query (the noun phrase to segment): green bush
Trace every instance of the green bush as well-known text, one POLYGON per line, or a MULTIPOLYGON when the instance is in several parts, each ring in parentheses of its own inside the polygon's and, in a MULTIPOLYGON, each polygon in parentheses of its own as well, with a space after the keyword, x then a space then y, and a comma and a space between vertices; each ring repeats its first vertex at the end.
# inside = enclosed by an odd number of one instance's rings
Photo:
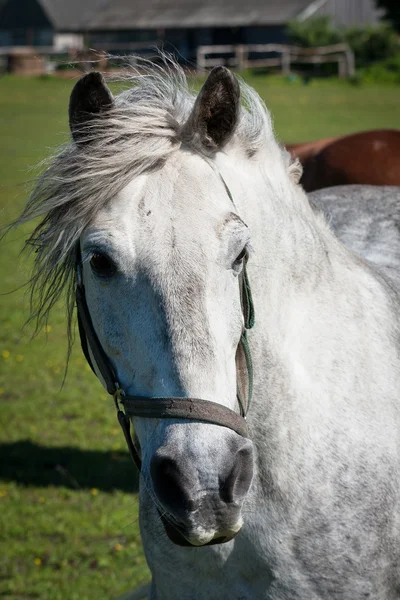
POLYGON ((400 48, 396 33, 390 25, 384 23, 372 26, 355 27, 345 30, 343 35, 344 41, 346 41, 354 52, 357 66, 361 66, 366 65, 375 61, 381 61, 393 57, 399 52, 400 48))
POLYGON ((312 47, 329 45, 344 42, 348 43, 355 55, 357 65, 362 66, 378 60, 384 60, 394 56, 399 52, 400 48, 398 37, 394 29, 388 23, 347 28, 336 28, 332 25, 329 17, 323 16, 305 20, 301 22, 294 20, 289 23, 286 31, 291 43, 305 47, 312 47))
POLYGON ((400 84, 400 54, 382 61, 377 61, 366 67, 359 70, 358 75, 363 82, 372 83, 383 83, 400 84))
MULTIPOLYGON (((308 48, 346 42, 354 53, 356 66, 360 70, 353 81, 354 85, 362 82, 391 83, 400 83, 400 45, 398 35, 390 24, 384 23, 359 27, 343 28, 334 28, 328 16, 314 17, 301 22, 295 20, 289 23, 286 31, 291 43, 308 48)), ((308 65, 303 67, 302 71, 309 74, 330 75, 336 73, 336 66, 328 64, 312 68, 308 65)))
POLYGON ((329 45, 339 43, 343 41, 343 35, 339 30, 332 26, 329 17, 321 16, 300 21, 294 20, 289 22, 286 31, 291 43, 304 47, 312 47, 329 45))

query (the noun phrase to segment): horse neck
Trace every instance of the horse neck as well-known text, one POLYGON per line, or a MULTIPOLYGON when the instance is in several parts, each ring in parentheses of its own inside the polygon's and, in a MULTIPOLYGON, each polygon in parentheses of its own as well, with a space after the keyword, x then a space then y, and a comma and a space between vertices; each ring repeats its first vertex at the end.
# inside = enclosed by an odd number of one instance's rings
MULTIPOLYGON (((265 365, 272 360, 286 372, 292 372, 294 362, 308 374, 320 371, 326 379, 334 376, 336 360, 358 370, 365 365, 365 337, 360 333, 362 328, 371 339, 368 343, 372 351, 375 345, 376 354, 384 355, 381 344, 387 343, 378 314, 378 306, 387 304, 388 290, 380 276, 344 247, 331 232, 324 219, 312 210, 303 191, 283 176, 273 181, 263 175, 257 178, 255 172, 241 176, 235 193, 241 205, 237 208, 251 229, 254 252, 249 261, 248 271, 254 298, 256 314, 256 325, 250 336, 255 362, 254 370, 265 371, 265 365)), ((384 325, 389 336, 391 316, 388 312, 384 325)), ((342 394, 350 393, 355 399, 358 393, 349 387, 342 394)), ((279 168, 270 172, 279 175, 279 168)))
MULTIPOLYGON (((260 296, 258 311, 265 311, 275 319, 282 310, 282 300, 314 292, 319 287, 329 286, 331 263, 329 249, 340 256, 341 247, 320 216, 315 215, 302 189, 291 182, 284 171, 280 180, 278 168, 278 179, 274 180, 268 176, 263 176, 257 180, 254 174, 241 181, 242 189, 237 192, 240 204, 239 211, 250 228, 254 253, 249 263, 249 271, 256 296, 260 296)), ((275 174, 275 168, 270 171, 275 174)))
POLYGON ((278 190, 273 190, 271 196, 274 200, 273 205, 264 199, 262 214, 255 218, 251 227, 255 234, 255 253, 249 266, 250 275, 255 284, 255 295, 261 328, 268 329, 272 338, 278 343, 283 343, 288 334, 288 317, 298 311, 305 316, 312 311, 312 303, 317 299, 328 305, 335 292, 340 271, 339 263, 349 261, 347 253, 340 246, 323 221, 316 217, 302 191, 295 188, 291 190, 281 191, 281 199, 278 190))
POLYGON ((366 428, 396 408, 400 381, 400 365, 395 342, 396 302, 395 293, 377 271, 347 250, 334 236, 321 216, 314 214, 301 190, 294 192, 282 187, 280 207, 279 187, 275 187, 274 194, 258 199, 258 213, 254 209, 247 215, 248 223, 254 234, 255 254, 250 258, 248 270, 254 297, 256 325, 249 335, 255 379, 253 408, 249 417, 251 424, 260 428, 255 436, 256 445, 260 448, 260 465, 278 464, 280 455, 292 451, 283 441, 287 436, 282 432, 292 429, 299 456, 308 443, 310 426, 319 431, 322 438, 330 436, 332 431, 342 432, 344 427, 359 426, 354 421, 356 414, 366 428))
POLYGON ((249 502, 250 520, 255 509, 271 514, 271 503, 276 498, 291 498, 304 463, 312 464, 316 456, 328 451, 322 440, 342 439, 344 429, 349 428, 348 440, 360 426, 364 432, 385 415, 390 415, 397 403, 400 367, 395 345, 390 339, 393 332, 393 316, 386 310, 388 291, 376 273, 342 246, 330 231, 322 218, 314 214, 303 196, 288 198, 291 190, 277 187, 256 198, 246 197, 250 205, 245 217, 253 235, 254 255, 249 259, 248 272, 254 298, 256 325, 249 333, 254 375, 253 402, 248 417, 251 433, 256 449, 256 474, 249 502), (391 365, 397 365, 397 374, 391 365))
MULTIPOLYGON (((303 353, 308 361, 304 368, 309 369, 323 368, 328 375, 332 366, 323 364, 321 353, 345 361, 351 367, 358 368, 365 353, 365 340, 360 334, 360 328, 353 325, 363 320, 371 337, 371 347, 383 340, 382 325, 379 321, 376 306, 387 303, 389 291, 381 277, 340 243, 329 228, 324 218, 312 209, 302 188, 292 183, 287 172, 287 167, 275 148, 262 163, 239 161, 228 157, 218 166, 232 193, 239 214, 250 228, 254 253, 249 260, 248 271, 254 298, 256 314, 256 325, 249 338, 254 350, 255 369, 265 370, 266 361, 272 356, 279 362, 287 362, 288 346, 300 357, 303 353)), ((390 329, 392 316, 388 312, 385 326, 390 329)), ((285 369, 291 370, 290 364, 284 364, 285 369)))

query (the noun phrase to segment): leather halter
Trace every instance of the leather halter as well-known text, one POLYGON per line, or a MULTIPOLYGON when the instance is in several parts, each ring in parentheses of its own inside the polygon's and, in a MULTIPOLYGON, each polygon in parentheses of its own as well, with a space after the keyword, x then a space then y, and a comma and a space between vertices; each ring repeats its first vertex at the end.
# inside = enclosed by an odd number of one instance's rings
MULTIPOLYGON (((236 357, 237 368, 241 372, 240 364, 244 358, 247 375, 247 401, 243 402, 243 390, 239 389, 242 382, 239 372, 237 390, 237 397, 240 410, 240 414, 220 404, 205 399, 182 397, 160 397, 128 395, 119 384, 118 377, 96 334, 87 305, 81 270, 81 260, 79 252, 76 264, 76 301, 80 339, 83 352, 92 371, 96 374, 90 353, 106 385, 108 393, 113 396, 117 410, 117 417, 123 431, 131 457, 139 470, 141 469, 141 459, 132 439, 130 428, 130 417, 160 418, 190 420, 214 424, 229 428, 244 437, 248 437, 248 430, 246 420, 251 401, 253 382, 253 377, 251 357, 247 339, 246 331, 254 326, 255 319, 253 302, 245 262, 239 278, 241 304, 244 317, 244 327, 238 347, 236 357)), ((230 198, 233 202, 232 197, 224 181, 221 177, 230 198)))

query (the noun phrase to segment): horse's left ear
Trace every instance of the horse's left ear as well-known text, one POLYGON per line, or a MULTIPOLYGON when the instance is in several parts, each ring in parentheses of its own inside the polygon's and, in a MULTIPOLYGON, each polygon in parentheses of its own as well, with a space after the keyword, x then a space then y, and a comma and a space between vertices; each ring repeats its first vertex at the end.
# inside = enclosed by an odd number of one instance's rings
POLYGON ((101 73, 93 71, 83 76, 76 84, 73 89, 70 97, 69 110, 69 122, 71 131, 73 138, 76 143, 83 143, 87 137, 88 133, 85 126, 89 124, 91 120, 99 117, 113 106, 114 100, 111 92, 107 86, 101 73))
POLYGON ((221 149, 228 141, 233 134, 238 123, 240 104, 240 90, 237 78, 226 67, 216 67, 211 71, 196 100, 191 113, 182 130, 183 140, 195 145, 199 145, 208 152, 215 152, 221 149))

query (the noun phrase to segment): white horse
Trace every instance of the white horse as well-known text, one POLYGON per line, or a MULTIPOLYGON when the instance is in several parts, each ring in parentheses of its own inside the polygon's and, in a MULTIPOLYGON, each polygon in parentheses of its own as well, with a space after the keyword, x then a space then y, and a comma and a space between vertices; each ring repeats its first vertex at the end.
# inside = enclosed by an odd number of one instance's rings
POLYGON ((47 313, 65 283, 70 285, 70 315, 74 301, 76 276, 88 308, 82 335, 87 354, 98 376, 120 401, 119 385, 130 398, 141 397, 150 412, 160 396, 169 400, 197 398, 220 405, 223 419, 238 411, 237 387, 246 388, 247 374, 239 357, 244 321, 241 299, 246 258, 256 312, 255 326, 248 335, 254 379, 253 400, 247 418, 249 433, 241 435, 231 426, 206 421, 203 403, 198 420, 134 416, 135 446, 141 461, 140 496, 140 526, 146 558, 152 573, 150 600, 231 600, 400 599, 399 425, 400 363, 400 309, 398 288, 388 274, 346 249, 333 234, 324 217, 312 208, 298 183, 299 171, 275 140, 269 115, 256 93, 223 68, 213 70, 195 101, 181 75, 140 76, 131 89, 114 98, 99 73, 89 73, 76 84, 70 99, 71 144, 54 158, 39 182, 22 219, 43 216, 31 239, 37 249, 33 289, 41 292, 37 316, 47 313), (118 379, 119 387, 107 376, 107 364, 118 379), (89 318, 96 334, 90 338, 89 318))

